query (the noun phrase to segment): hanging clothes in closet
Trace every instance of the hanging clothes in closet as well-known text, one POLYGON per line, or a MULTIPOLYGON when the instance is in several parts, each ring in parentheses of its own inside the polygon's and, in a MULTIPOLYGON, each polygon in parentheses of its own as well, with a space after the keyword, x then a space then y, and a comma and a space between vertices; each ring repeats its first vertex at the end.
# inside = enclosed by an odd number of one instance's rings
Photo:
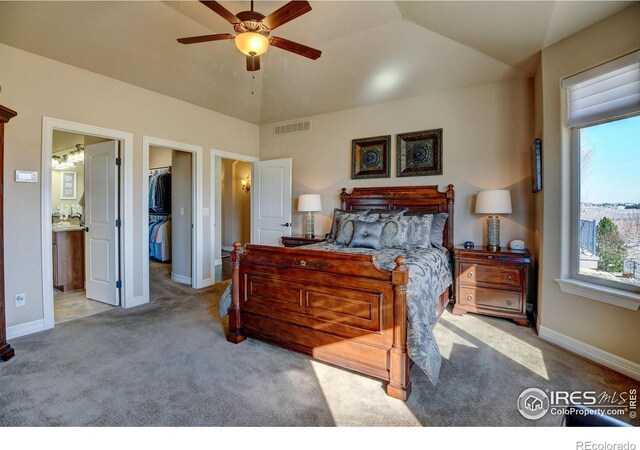
POLYGON ((171 221, 170 217, 171 209, 171 167, 164 167, 150 170, 149 177, 149 209, 150 213, 149 218, 149 253, 150 257, 163 262, 168 262, 171 258, 171 221))
POLYGON ((171 172, 169 168, 150 169, 149 180, 149 210, 155 212, 165 212, 169 213, 171 210, 171 172))
POLYGON ((162 262, 166 262, 170 260, 171 256, 171 220, 168 216, 160 215, 150 215, 149 224, 149 256, 162 262))

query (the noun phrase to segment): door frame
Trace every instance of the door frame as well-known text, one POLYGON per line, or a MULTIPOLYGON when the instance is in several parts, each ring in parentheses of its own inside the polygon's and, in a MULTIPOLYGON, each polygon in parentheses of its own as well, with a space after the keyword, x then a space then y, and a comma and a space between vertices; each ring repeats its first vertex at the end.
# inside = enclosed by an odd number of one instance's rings
MULTIPOLYGON (((210 167, 211 179, 211 196, 212 200, 211 209, 211 246, 212 250, 211 259, 211 270, 212 278, 214 277, 216 265, 222 264, 221 260, 216 259, 217 250, 216 247, 216 237, 218 228, 217 205, 221 205, 221 189, 218 188, 218 182, 221 176, 220 169, 221 169, 220 162, 222 158, 252 163, 251 164, 251 179, 253 182, 253 163, 261 160, 257 157, 215 149, 211 148, 211 155, 210 167)), ((253 203, 254 193, 256 186, 252 185, 249 193, 251 205, 253 203)), ((253 214, 250 213, 250 217, 251 237, 253 234, 253 214)))
POLYGON ((187 152, 192 154, 192 222, 193 226, 191 255, 192 263, 191 286, 197 289, 205 287, 209 284, 207 280, 203 280, 203 213, 203 147, 144 135, 142 149, 142 198, 143 202, 142 227, 142 245, 141 249, 143 260, 143 295, 146 304, 149 300, 150 291, 149 268, 149 232, 149 215, 148 204, 149 182, 148 174, 149 170, 149 155, 151 146, 187 152))
POLYGON ((120 188, 119 197, 122 226, 120 233, 120 245, 118 262, 122 285, 120 293, 120 305, 124 308, 129 308, 139 304, 138 299, 134 297, 133 194, 133 133, 110 129, 49 117, 43 115, 42 142, 41 180, 41 191, 42 269, 44 329, 49 329, 55 327, 53 280, 52 247, 52 224, 51 217, 52 211, 51 196, 53 141, 53 134, 54 130, 121 141, 122 145, 120 157, 122 161, 120 172, 120 188))

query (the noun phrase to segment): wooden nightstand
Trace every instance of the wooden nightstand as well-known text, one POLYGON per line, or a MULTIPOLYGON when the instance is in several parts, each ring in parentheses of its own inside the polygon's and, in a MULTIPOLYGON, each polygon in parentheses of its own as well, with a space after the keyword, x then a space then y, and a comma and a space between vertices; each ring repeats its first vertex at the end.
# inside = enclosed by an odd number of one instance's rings
POLYGON ((303 236, 282 236, 281 240, 285 247, 295 247, 317 243, 323 242, 325 239, 325 237, 317 236, 310 238, 303 236))
POLYGON ((511 319, 519 325, 525 326, 529 324, 526 311, 527 292, 531 255, 528 250, 519 251, 505 250, 491 252, 483 248, 473 249, 465 249, 457 246, 454 250, 454 256, 456 279, 456 297, 453 313, 459 315, 469 312, 489 315, 511 319))

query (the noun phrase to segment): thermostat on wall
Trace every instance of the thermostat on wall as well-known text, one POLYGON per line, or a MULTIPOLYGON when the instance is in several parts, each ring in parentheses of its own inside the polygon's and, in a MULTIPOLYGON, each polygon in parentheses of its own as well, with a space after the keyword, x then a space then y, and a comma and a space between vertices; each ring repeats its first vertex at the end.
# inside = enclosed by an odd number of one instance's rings
POLYGON ((16 170, 15 173, 15 181, 17 182, 28 183, 37 183, 38 181, 38 172, 36 171, 30 171, 16 170))

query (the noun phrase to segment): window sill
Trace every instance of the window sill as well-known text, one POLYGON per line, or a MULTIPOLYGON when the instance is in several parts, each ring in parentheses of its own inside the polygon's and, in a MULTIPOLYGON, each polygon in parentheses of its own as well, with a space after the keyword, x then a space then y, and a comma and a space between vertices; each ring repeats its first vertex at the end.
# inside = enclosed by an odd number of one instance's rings
POLYGON ((555 279, 562 291, 566 293, 588 298, 605 303, 636 311, 640 310, 640 295, 634 293, 577 280, 573 279, 555 279))

